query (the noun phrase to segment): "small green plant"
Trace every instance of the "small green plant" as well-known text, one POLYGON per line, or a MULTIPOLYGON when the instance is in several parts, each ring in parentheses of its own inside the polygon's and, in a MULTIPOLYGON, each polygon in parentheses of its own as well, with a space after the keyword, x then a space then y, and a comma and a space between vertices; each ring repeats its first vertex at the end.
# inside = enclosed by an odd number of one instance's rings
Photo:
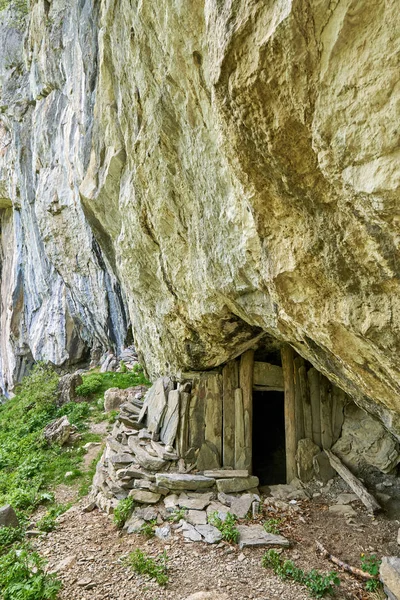
POLYGON ((45 532, 49 532, 56 528, 56 519, 70 508, 71 504, 65 504, 67 505, 59 504, 55 504, 54 506, 50 507, 46 514, 39 520, 37 524, 37 528, 41 531, 45 532))
POLYGON ((174 510, 168 517, 168 521, 172 522, 173 523, 177 523, 181 520, 185 518, 186 513, 186 509, 182 508, 180 509, 174 509, 174 510))
POLYGON ((373 554, 369 556, 361 553, 361 565, 363 570, 371 574, 374 578, 367 581, 365 585, 366 590, 372 592, 376 591, 383 586, 378 578, 381 562, 382 561, 373 554))
POLYGON ((103 384, 103 377, 99 374, 90 374, 85 377, 82 384, 76 388, 76 392, 78 396, 82 396, 85 397, 90 396, 94 394, 100 390, 103 384))
POLYGON ((321 598, 327 595, 332 595, 336 586, 341 584, 336 572, 332 571, 328 573, 321 573, 315 569, 306 572, 299 568, 290 560, 284 560, 276 550, 270 549, 264 555, 262 561, 262 566, 266 568, 271 568, 277 576, 285 580, 291 580, 307 587, 314 598, 321 598))
POLYGON ((168 559, 166 551, 159 555, 154 559, 139 549, 137 549, 129 554, 128 561, 129 566, 136 572, 140 574, 146 574, 150 577, 156 580, 159 585, 164 586, 168 583, 168 567, 167 565, 168 559))
POLYGON ((90 414, 90 405, 86 402, 68 402, 62 406, 56 415, 60 417, 65 415, 68 416, 69 422, 74 425, 75 425, 80 429, 85 429, 85 423, 88 419, 90 414))
POLYGON ((25 532, 23 528, 17 527, 0 527, 0 554, 4 553, 4 551, 16 542, 20 541, 24 538, 25 532))
POLYGON ((266 532, 271 534, 278 535, 280 534, 280 527, 282 523, 282 519, 271 518, 266 520, 263 524, 264 528, 266 532))
POLYGON ((155 536, 155 532, 154 529, 157 523, 157 521, 156 520, 152 520, 143 524, 140 530, 140 533, 144 535, 149 539, 155 536))
POLYGON ((226 516, 225 520, 223 520, 218 516, 218 512, 216 511, 211 513, 208 519, 209 523, 214 526, 220 531, 222 535, 222 539, 229 542, 237 543, 240 535, 238 530, 236 526, 236 517, 232 514, 228 512, 226 516))
POLYGON ((107 417, 107 421, 111 424, 115 423, 118 415, 120 413, 116 410, 111 410, 107 417))
POLYGON ((127 373, 128 371, 126 364, 121 360, 119 364, 120 372, 123 373, 127 373))
POLYGON ((55 600, 61 587, 61 583, 54 575, 46 574, 45 569, 45 563, 44 559, 40 557, 38 553, 31 551, 30 545, 16 545, 8 552, 0 557, 0 596, 2 600, 55 600))
POLYGON ((132 513, 134 506, 134 502, 133 498, 129 497, 128 498, 120 500, 117 506, 114 511, 113 519, 115 524, 117 528, 122 529, 125 523, 132 513))

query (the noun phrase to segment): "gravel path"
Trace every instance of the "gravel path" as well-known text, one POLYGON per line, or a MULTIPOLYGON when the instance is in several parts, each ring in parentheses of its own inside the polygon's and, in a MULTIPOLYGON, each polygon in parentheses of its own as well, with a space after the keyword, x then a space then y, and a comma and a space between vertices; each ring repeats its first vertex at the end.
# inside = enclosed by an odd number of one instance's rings
POLYGON ((64 584, 60 600, 165 600, 169 599, 182 600, 196 591, 217 590, 225 593, 233 600, 251 599, 264 600, 308 600, 309 596, 303 588, 280 580, 261 567, 262 549, 246 549, 242 552, 238 549, 224 543, 214 547, 201 543, 185 542, 180 534, 175 534, 167 545, 155 538, 148 540, 142 535, 128 535, 117 532, 110 518, 100 512, 82 513, 82 502, 74 506, 60 518, 60 523, 56 530, 35 541, 36 548, 49 560, 50 571, 64 559, 71 565, 58 572, 64 584), (169 559, 169 582, 166 588, 162 588, 145 576, 137 575, 121 563, 121 558, 136 548, 140 548, 154 557, 166 548, 169 559))

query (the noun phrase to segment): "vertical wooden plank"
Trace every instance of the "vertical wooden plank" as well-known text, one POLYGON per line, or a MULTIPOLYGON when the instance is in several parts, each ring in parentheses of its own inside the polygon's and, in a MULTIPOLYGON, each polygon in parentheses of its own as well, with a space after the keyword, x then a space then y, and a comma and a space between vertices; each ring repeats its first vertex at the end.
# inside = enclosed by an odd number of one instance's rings
POLYGON ((325 449, 330 449, 333 441, 332 420, 332 393, 330 381, 322 375, 320 377, 320 400, 321 422, 321 435, 322 447, 325 449))
POLYGON ((254 360, 254 350, 249 350, 241 355, 239 373, 239 377, 240 387, 242 391, 244 421, 245 455, 245 465, 242 467, 248 469, 251 474, 252 470, 252 429, 253 407, 253 382, 254 360))
POLYGON ((238 361, 231 361, 225 365, 222 372, 223 386, 223 430, 222 457, 223 466, 228 467, 234 467, 235 457, 235 396, 234 398, 235 391, 239 386, 239 365, 238 361))
POLYGON ((309 387, 309 391, 311 403, 312 419, 312 428, 313 436, 312 438, 315 444, 322 448, 321 435, 321 426, 320 403, 320 374, 315 368, 311 368, 307 374, 309 387))
POLYGON ((291 346, 285 345, 281 350, 282 365, 284 377, 284 402, 285 424, 286 469, 287 475, 287 482, 290 483, 296 476, 296 462, 295 458, 297 441, 296 437, 295 414, 295 397, 294 374, 294 352, 291 346))
POLYGON ((344 418, 344 413, 345 399, 346 395, 345 392, 336 386, 332 385, 332 428, 333 438, 332 440, 333 444, 338 440, 341 434, 344 418))
POLYGON ((214 446, 219 457, 220 466, 221 466, 222 448, 222 378, 220 374, 216 374, 206 378, 206 392, 205 423, 205 439, 214 446))
POLYGON ((304 359, 300 357, 296 357, 294 360, 295 388, 295 411, 296 433, 296 440, 297 442, 305 437, 304 422, 303 400, 302 395, 301 385, 300 378, 300 370, 304 365, 304 359))
POLYGON ((310 396, 306 369, 305 365, 302 365, 299 370, 300 393, 302 401, 303 414, 304 424, 304 433, 305 437, 312 440, 313 438, 313 431, 312 412, 310 396))
POLYGON ((189 447, 197 449, 201 447, 205 438, 205 390, 204 381, 200 379, 193 379, 193 384, 189 410, 189 447))
POLYGON ((181 392, 180 415, 177 437, 177 451, 179 456, 184 458, 186 453, 189 448, 189 410, 191 394, 188 392, 181 392))
POLYGON ((246 468, 245 436, 245 425, 243 405, 243 401, 242 390, 239 388, 235 390, 235 469, 242 469, 246 468))

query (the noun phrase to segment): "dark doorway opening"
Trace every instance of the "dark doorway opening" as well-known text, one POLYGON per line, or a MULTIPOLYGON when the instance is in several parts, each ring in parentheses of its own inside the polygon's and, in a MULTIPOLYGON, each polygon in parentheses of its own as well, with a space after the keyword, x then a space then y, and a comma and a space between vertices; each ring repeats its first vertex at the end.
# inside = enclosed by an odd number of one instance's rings
POLYGON ((253 391, 253 445, 252 450, 253 470, 253 474, 259 477, 260 485, 265 485, 282 483, 286 483, 286 463, 285 440, 284 397, 284 393, 277 391, 253 391))

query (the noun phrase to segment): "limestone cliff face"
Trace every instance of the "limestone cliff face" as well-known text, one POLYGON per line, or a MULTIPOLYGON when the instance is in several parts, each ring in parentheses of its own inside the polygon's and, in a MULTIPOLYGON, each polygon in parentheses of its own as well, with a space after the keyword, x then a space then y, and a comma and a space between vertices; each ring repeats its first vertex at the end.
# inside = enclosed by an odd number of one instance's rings
POLYGON ((151 374, 214 367, 242 351, 263 333, 291 343, 303 356, 380 418, 395 434, 400 435, 399 304, 399 110, 400 102, 398 38, 400 16, 394 0, 372 6, 365 0, 309 0, 224 0, 139 2, 135 0, 70 1, 37 0, 18 31, 8 10, 3 12, 1 65, 2 257, 1 358, 7 379, 14 373, 17 353, 43 356, 57 362, 96 344, 107 345, 113 337, 122 340, 126 328, 120 284, 126 298, 136 341, 151 374))

